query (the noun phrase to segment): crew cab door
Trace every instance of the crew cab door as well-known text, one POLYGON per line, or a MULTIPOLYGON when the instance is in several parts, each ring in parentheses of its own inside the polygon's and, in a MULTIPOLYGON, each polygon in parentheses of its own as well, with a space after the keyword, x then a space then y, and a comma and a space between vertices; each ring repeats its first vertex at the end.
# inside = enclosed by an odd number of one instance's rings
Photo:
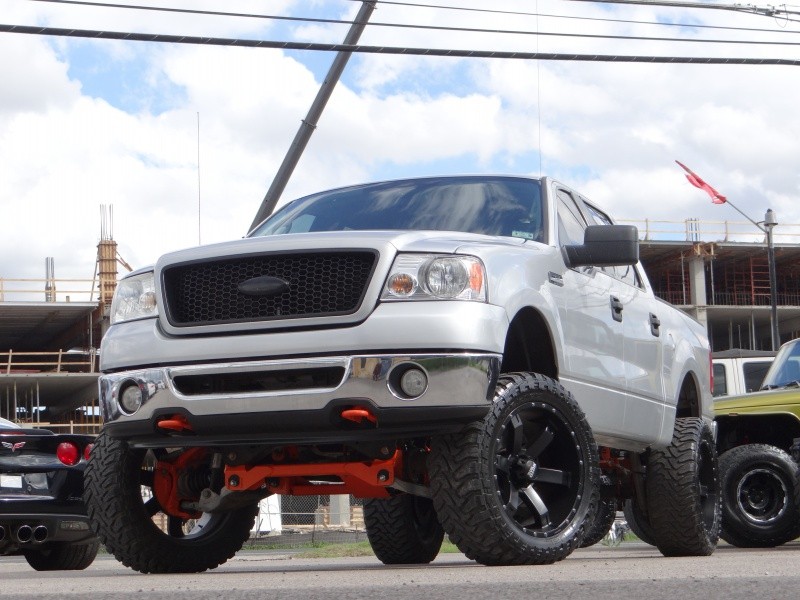
MULTIPOLYGON (((562 273, 550 275, 550 289, 559 312, 559 320, 562 330, 564 364, 560 370, 560 380, 577 398, 596 434, 614 436, 623 434, 626 397, 626 376, 624 358, 624 311, 619 304, 618 282, 605 274, 597 267, 587 266, 572 268, 566 267, 562 273), (554 280, 555 275, 561 280, 554 280)), ((566 189, 556 188, 555 196, 558 242, 561 247, 583 244, 585 230, 588 223, 575 195, 566 189)))
MULTIPOLYGON (((623 359, 625 367, 626 390, 628 394, 624 416, 624 425, 629 438, 647 441, 657 438, 661 430, 661 424, 665 414, 663 360, 664 339, 659 314, 665 306, 657 301, 646 286, 644 277, 640 274, 638 264, 603 268, 605 276, 615 279, 614 293, 620 304, 623 317, 623 359)), ((584 200, 584 206, 590 220, 599 225, 612 225, 611 219, 601 211, 584 200)))

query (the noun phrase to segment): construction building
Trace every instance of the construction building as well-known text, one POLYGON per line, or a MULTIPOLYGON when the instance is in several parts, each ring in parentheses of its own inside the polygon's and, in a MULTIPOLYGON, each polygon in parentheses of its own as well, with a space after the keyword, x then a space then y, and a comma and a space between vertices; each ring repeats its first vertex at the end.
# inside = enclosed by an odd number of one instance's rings
POLYGON ((102 208, 104 218, 94 277, 86 280, 57 279, 55 275, 55 262, 53 258, 45 259, 45 277, 41 279, 0 279, 0 417, 24 424, 53 430, 58 433, 93 433, 99 431, 100 419, 98 407, 98 351, 103 333, 107 327, 109 310, 118 275, 117 265, 121 263, 130 269, 119 256, 110 229, 110 212, 102 208))

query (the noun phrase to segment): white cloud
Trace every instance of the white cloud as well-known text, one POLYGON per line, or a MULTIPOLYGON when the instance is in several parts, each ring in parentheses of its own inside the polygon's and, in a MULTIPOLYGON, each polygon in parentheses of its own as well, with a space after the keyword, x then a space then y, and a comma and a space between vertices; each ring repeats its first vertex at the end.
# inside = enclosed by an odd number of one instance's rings
MULTIPOLYGON (((285 199, 333 186, 403 174, 414 175, 441 164, 449 172, 510 170, 537 175, 540 143, 545 172, 576 186, 620 218, 742 220, 730 207, 712 205, 706 195, 687 183, 674 160, 684 161, 757 220, 770 205, 782 223, 800 223, 800 183, 795 166, 800 152, 800 117, 794 103, 800 92, 800 81, 794 67, 697 66, 476 60, 371 55, 352 58, 286 191, 285 199)), ((204 243, 239 237, 245 232, 320 84, 304 56, 274 50, 83 41, 0 34, 0 79, 5 83, 0 102, 0 277, 43 276, 44 256, 56 256, 56 275, 91 277, 100 225, 98 205, 114 204, 114 232, 124 258, 138 268, 166 252, 198 241, 198 112, 199 121, 201 238, 204 243), (142 101, 128 104, 90 87, 94 54, 105 67, 137 65, 117 95, 142 101), (83 52, 84 72, 70 71, 76 46, 83 52)), ((19 22, 194 34, 341 40, 342 26, 315 25, 292 29, 267 21, 111 12, 35 8, 18 2, 11 17, 19 22)), ((617 52, 683 53, 696 50, 666 42, 639 45, 619 41, 542 38, 369 28, 362 43, 408 46, 470 47, 617 52)), ((375 12, 373 20, 537 30, 678 35, 674 29, 555 19, 414 10, 388 5, 375 12)), ((353 17, 357 3, 336 5, 286 1, 268 5, 272 14, 321 14, 334 18, 353 17)), ((790 56, 794 49, 703 45, 703 53, 790 56)), ((628 15, 644 21, 659 13, 650 6, 634 12, 571 6, 574 15, 628 15)), ((712 22, 767 27, 766 21, 714 15, 712 22)), ((231 11, 264 11, 263 2, 231 3, 231 11)), ((564 12, 563 3, 541 2, 541 12, 564 12)), ((504 8, 531 12, 531 2, 508 2, 504 8)), ((733 32, 695 31, 696 36, 733 36, 733 32)), ((219 2, 191 3, 192 8, 218 8, 219 2)))

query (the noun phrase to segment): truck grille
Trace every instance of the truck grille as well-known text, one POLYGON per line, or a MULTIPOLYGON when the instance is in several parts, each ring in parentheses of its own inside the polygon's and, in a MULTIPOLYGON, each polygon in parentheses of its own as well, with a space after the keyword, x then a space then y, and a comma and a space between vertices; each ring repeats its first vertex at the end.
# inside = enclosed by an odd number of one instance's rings
POLYGON ((192 326, 344 315, 356 312, 361 305, 377 258, 377 253, 370 251, 317 251, 313 253, 285 253, 241 257, 198 263, 179 264, 165 268, 162 275, 164 299, 168 321, 174 326, 192 326), (288 290, 274 296, 255 296, 242 294, 237 287, 242 282, 265 275, 281 279, 288 283, 288 290))

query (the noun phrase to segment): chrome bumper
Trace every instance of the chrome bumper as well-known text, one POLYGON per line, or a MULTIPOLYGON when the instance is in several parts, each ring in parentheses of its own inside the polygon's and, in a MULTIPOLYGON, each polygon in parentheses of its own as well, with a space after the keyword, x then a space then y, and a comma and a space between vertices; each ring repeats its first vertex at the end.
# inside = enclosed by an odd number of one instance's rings
POLYGON ((291 430, 297 438, 302 437, 304 415, 308 415, 309 431, 335 430, 348 423, 338 423, 335 410, 349 406, 363 407, 374 411, 378 417, 377 429, 401 421, 404 429, 415 429, 409 418, 427 420, 426 415, 438 415, 438 419, 479 414, 490 406, 499 372, 501 355, 466 353, 462 354, 413 354, 349 356, 210 364, 154 368, 108 374, 100 378, 100 403, 104 422, 113 436, 143 438, 162 435, 157 426, 158 421, 179 414, 187 419, 196 434, 212 438, 240 432, 268 434, 268 430, 284 433, 291 430), (420 369, 428 379, 424 392, 414 399, 404 395, 398 383, 400 376, 410 368, 420 369), (135 384, 143 392, 143 403, 132 415, 121 408, 120 396, 126 387, 135 384))

